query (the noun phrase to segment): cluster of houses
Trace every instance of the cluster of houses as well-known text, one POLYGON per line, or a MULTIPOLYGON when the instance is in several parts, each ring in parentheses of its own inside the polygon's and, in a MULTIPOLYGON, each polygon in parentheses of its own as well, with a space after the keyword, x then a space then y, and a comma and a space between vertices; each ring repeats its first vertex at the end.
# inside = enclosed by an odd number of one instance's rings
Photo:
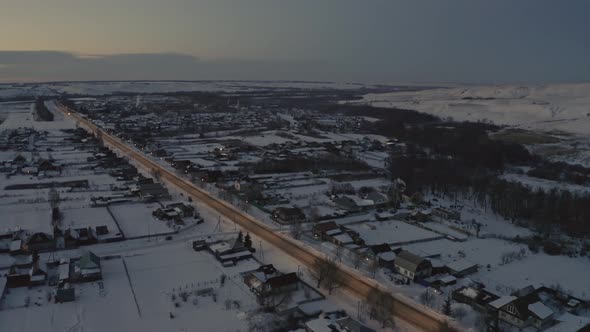
POLYGON ((251 240, 249 240, 249 234, 243 240, 239 235, 236 239, 212 242, 208 242, 204 240, 193 241, 192 246, 195 251, 203 251, 205 250, 215 257, 223 266, 235 266, 239 261, 252 259, 254 250, 252 247, 251 240))
POLYGON ((528 286, 517 290, 506 296, 500 296, 486 289, 480 285, 474 286, 464 286, 453 291, 452 296, 455 301, 469 305, 475 310, 483 314, 486 318, 488 325, 498 330, 502 330, 502 325, 512 326, 520 330, 530 328, 534 330, 544 330, 550 328, 555 328, 559 331, 562 323, 557 317, 563 310, 573 312, 577 309, 586 305, 583 300, 567 295, 546 287, 538 287, 528 286))
POLYGON ((94 281, 102 279, 102 272, 100 258, 90 251, 85 251, 80 257, 75 259, 63 258, 58 261, 49 262, 42 267, 38 253, 33 253, 29 262, 11 265, 7 270, 0 270, 0 300, 6 288, 33 287, 48 284, 56 287, 54 295, 55 302, 67 302, 75 300, 75 289, 74 284, 78 283, 94 281))
POLYGON ((12 255, 28 255, 34 252, 48 252, 58 250, 76 248, 80 246, 90 245, 102 242, 111 242, 123 240, 120 233, 112 234, 106 225, 93 226, 78 228, 70 228, 63 230, 55 225, 52 234, 43 232, 29 232, 22 230, 0 234, 0 244, 4 243, 0 248, 0 253, 8 253, 12 255))
POLYGON ((333 221, 326 221, 314 225, 312 231, 314 238, 321 241, 326 241, 342 247, 368 260, 374 261, 380 266, 398 274, 407 281, 424 281, 430 283, 439 283, 450 284, 458 278, 461 278, 478 271, 478 265, 464 259, 458 260, 448 263, 441 263, 436 254, 431 257, 423 257, 399 247, 393 247, 386 243, 375 245, 366 245, 359 233, 345 226, 340 225, 333 221), (440 275, 440 278, 430 278, 434 275, 440 275))
POLYGON ((312 304, 326 298, 299 278, 296 272, 287 273, 283 273, 277 270, 272 264, 262 265, 255 270, 242 273, 242 279, 244 283, 256 297, 259 303, 264 306, 272 306, 278 314, 298 321, 300 326, 307 332, 322 332, 326 331, 335 332, 349 332, 353 331, 372 332, 374 330, 357 320, 351 317, 344 310, 323 313, 320 306, 312 304), (285 299, 290 299, 289 294, 299 291, 307 287, 317 295, 302 299, 284 302, 285 299))
POLYGON ((375 332, 377 331, 367 326, 361 322, 351 317, 344 311, 340 311, 328 312, 324 313, 317 317, 306 322, 304 325, 306 332, 375 332))
POLYGON ((172 203, 165 206, 157 209, 152 212, 152 215, 158 219, 164 221, 171 221, 179 225, 184 224, 183 218, 199 218, 198 214, 193 206, 178 202, 179 203, 172 203))

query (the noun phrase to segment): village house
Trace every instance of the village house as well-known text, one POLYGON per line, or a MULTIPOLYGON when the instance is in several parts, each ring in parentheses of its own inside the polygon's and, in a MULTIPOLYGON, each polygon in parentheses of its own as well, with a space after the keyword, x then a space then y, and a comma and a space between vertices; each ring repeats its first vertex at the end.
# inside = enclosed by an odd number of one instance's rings
POLYGON ((460 259, 447 264, 446 267, 449 273, 453 276, 457 278, 465 277, 470 274, 476 273, 478 270, 478 266, 477 264, 464 259, 460 259))
POLYGON ((369 246, 365 253, 369 258, 376 260, 381 267, 387 268, 391 270, 395 270, 395 262, 396 254, 386 242, 382 244, 369 246))
POLYGON ((253 257, 250 249, 244 246, 243 242, 237 240, 237 239, 230 243, 224 241, 209 245, 207 249, 219 261, 226 266, 231 266, 236 265, 238 261, 249 259, 253 257))
POLYGON ((6 286, 7 288, 26 287, 30 286, 30 264, 25 264, 23 265, 13 265, 8 269, 8 273, 6 275, 7 282, 6 286))
POLYGON ((302 210, 297 207, 289 207, 291 208, 284 207, 280 207, 275 209, 272 213, 273 219, 283 224, 290 224, 297 223, 305 221, 306 217, 302 210))
POLYGON ((87 245, 96 244, 98 241, 95 231, 95 229, 90 226, 82 228, 74 229, 75 234, 77 234, 77 241, 79 245, 87 245))
POLYGON ((74 248, 78 247, 78 234, 76 231, 69 229, 62 231, 59 227, 55 226, 53 234, 55 241, 55 246, 57 250, 74 248))
POLYGON ((466 304, 470 306, 476 310, 484 313, 488 312, 489 304, 495 300, 499 299, 499 296, 486 290, 482 288, 466 287, 462 287, 452 292, 452 297, 455 301, 466 304))
POLYGON ((369 192, 366 196, 365 199, 369 200, 373 202, 374 206, 381 206, 386 204, 390 202, 387 196, 378 192, 374 191, 371 191, 373 192, 369 192))
POLYGON ((362 323, 350 317, 343 311, 338 311, 336 312, 332 312, 326 313, 319 317, 305 322, 305 331, 308 332, 376 332, 375 330, 370 328, 362 323))
POLYGON ((314 225, 312 230, 313 232, 314 238, 324 241, 332 241, 333 236, 343 233, 339 225, 332 221, 328 221, 320 223, 314 225))
POLYGON ((10 242, 9 249, 10 256, 11 255, 18 255, 24 253, 23 249, 22 251, 22 246, 23 242, 21 239, 17 238, 10 242))
POLYGON ((162 184, 158 183, 146 183, 144 184, 139 184, 137 190, 138 194, 142 201, 147 202, 157 200, 166 200, 171 198, 171 197, 168 191, 162 184))
POLYGON ((175 203, 166 205, 164 208, 159 208, 153 211, 152 214, 155 217, 160 220, 165 220, 167 221, 172 220, 179 224, 183 224, 183 218, 188 217, 193 217, 195 209, 191 206, 183 203, 175 203))
POLYGON ((429 260, 423 258, 408 251, 405 250, 398 253, 395 260, 395 268, 398 273, 407 278, 411 280, 422 279, 427 277, 431 275, 432 269, 432 265, 429 260))
POLYGON ((79 278, 79 280, 86 281, 91 281, 98 280, 102 279, 102 273, 100 261, 100 258, 90 251, 86 251, 79 259, 75 268, 75 273, 79 278))
POLYGON ((531 327, 540 330, 552 324, 554 315, 553 311, 544 304, 541 301, 533 286, 528 286, 513 293, 509 296, 503 296, 496 300, 489 303, 490 307, 497 312, 497 318, 502 321, 521 329, 531 327))
POLYGON ((195 213, 195 209, 193 206, 183 203, 179 202, 177 203, 173 203, 166 205, 166 208, 173 209, 174 209, 179 212, 180 216, 184 218, 193 217, 195 213))
POLYGON ((296 290, 299 288, 300 280, 295 272, 284 274, 282 274, 276 271, 270 274, 257 270, 256 271, 249 273, 244 276, 244 282, 256 295, 261 296, 272 294, 280 294, 296 290))
POLYGON ((36 232, 26 238, 22 247, 25 252, 45 252, 53 250, 55 247, 55 243, 50 235, 42 232, 36 232))

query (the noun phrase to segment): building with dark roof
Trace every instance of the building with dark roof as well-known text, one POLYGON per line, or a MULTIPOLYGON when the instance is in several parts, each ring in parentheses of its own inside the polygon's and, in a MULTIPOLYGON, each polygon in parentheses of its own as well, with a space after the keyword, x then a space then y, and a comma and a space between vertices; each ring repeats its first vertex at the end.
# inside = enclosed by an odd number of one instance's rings
POLYGON ((394 265, 397 272, 407 278, 412 280, 425 278, 431 275, 432 269, 432 265, 429 260, 423 258, 408 251, 404 250, 397 254, 394 265))
POLYGON ((296 207, 289 207, 291 208, 284 207, 280 207, 275 209, 272 213, 273 218, 280 223, 285 224, 289 224, 301 222, 305 221, 306 217, 302 210, 296 207))

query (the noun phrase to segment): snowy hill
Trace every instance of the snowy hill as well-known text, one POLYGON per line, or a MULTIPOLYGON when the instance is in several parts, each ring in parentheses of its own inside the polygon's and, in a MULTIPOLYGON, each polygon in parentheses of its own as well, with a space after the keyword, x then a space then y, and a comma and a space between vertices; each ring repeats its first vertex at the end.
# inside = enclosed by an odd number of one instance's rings
POLYGON ((373 87, 369 85, 350 83, 322 82, 278 81, 114 81, 112 82, 68 82, 46 83, 16 84, 0 84, 0 98, 10 98, 20 96, 29 96, 71 94, 102 95, 116 92, 139 93, 147 93, 189 91, 224 92, 255 91, 267 89, 282 89, 286 90, 293 89, 333 89, 344 90, 366 88, 373 87))
POLYGON ((368 103, 377 107, 391 107, 411 109, 445 118, 449 117, 459 121, 467 120, 472 121, 488 121, 496 124, 516 126, 520 128, 527 129, 550 131, 560 131, 578 134, 588 134, 590 130, 590 84, 557 84, 537 86, 485 86, 433 89, 414 92, 407 92, 376 94, 367 94, 362 101, 355 101, 361 103, 368 103))

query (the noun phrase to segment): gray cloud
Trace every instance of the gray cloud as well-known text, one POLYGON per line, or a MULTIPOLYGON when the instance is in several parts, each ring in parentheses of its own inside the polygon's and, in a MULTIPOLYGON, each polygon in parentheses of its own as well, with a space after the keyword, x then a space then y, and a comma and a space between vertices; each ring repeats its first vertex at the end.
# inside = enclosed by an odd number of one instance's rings
MULTIPOLYGON (((232 79, 312 79, 321 80, 335 77, 337 71, 328 64, 310 61, 274 61, 242 60, 227 60, 205 61, 190 55, 171 53, 153 53, 100 55, 78 56, 67 52, 47 51, 0 51, 0 80, 7 81, 14 81, 15 76, 20 81, 88 80, 153 80, 166 79, 175 80, 232 79)), ((341 73, 338 78, 346 80, 346 73, 341 73)))

